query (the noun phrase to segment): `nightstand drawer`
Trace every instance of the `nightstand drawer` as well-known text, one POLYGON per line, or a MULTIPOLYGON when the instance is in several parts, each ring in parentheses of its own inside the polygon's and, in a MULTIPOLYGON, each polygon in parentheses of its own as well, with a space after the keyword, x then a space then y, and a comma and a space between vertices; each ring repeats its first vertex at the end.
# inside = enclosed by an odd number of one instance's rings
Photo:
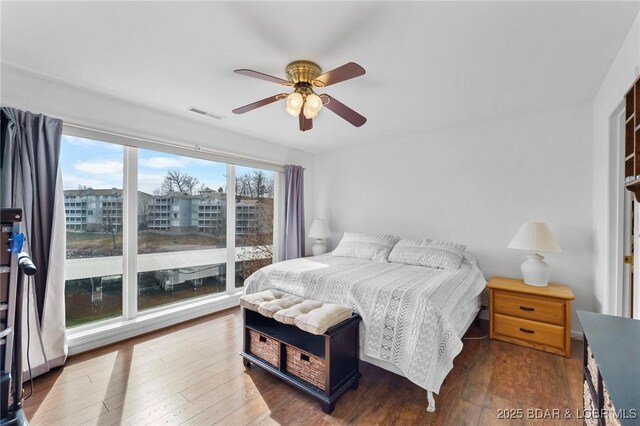
POLYGON ((503 315, 495 313, 494 317, 493 332, 499 335, 559 349, 564 349, 565 345, 565 328, 558 326, 503 315))
POLYGON ((494 291, 494 309, 496 313, 511 316, 547 323, 559 325, 564 325, 565 317, 565 307, 564 302, 557 299, 550 299, 528 295, 520 295, 513 293, 498 291, 494 291))

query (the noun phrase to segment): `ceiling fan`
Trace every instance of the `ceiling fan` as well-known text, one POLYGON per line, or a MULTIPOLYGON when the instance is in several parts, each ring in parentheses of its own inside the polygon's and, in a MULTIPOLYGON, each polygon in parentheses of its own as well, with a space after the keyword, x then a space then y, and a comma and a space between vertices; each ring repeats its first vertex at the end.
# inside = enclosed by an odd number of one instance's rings
POLYGON ((249 69, 236 69, 235 73, 276 83, 295 89, 290 93, 281 93, 252 103, 233 110, 234 114, 242 114, 286 98, 286 111, 290 114, 299 118, 299 126, 301 131, 310 130, 313 126, 312 119, 316 117, 321 109, 325 107, 355 126, 360 127, 367 121, 365 117, 327 94, 316 94, 313 88, 321 88, 363 75, 366 71, 360 65, 350 62, 330 71, 323 73, 320 67, 311 61, 303 60, 298 60, 288 64, 285 70, 287 79, 286 80, 249 69))

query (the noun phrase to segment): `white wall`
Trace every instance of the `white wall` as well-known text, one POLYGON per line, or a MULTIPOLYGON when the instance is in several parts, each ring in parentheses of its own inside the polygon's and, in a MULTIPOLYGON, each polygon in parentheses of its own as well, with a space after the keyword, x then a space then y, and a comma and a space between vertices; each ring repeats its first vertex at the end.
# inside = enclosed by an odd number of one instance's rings
MULTIPOLYGON (((159 110, 132 103, 103 93, 99 93, 7 65, 2 63, 1 90, 1 102, 3 106, 9 106, 62 119, 70 123, 132 136, 206 147, 219 152, 285 164, 297 164, 305 167, 305 204, 311 206, 313 195, 313 156, 305 152, 220 129, 206 123, 210 119, 197 117, 192 120, 159 110)), ((312 212, 310 206, 305 212, 307 227, 311 222, 312 212)))
POLYGON ((639 74, 640 60, 640 13, 635 20, 604 80, 593 103, 593 215, 595 236, 594 245, 594 290, 597 312, 613 313, 613 301, 608 297, 612 271, 608 263, 614 234, 612 211, 612 198, 614 194, 610 194, 609 179, 611 174, 610 141, 610 116, 623 100, 626 92, 639 74))
MULTIPOLYGON (((406 237, 424 237, 464 243, 478 259, 485 275, 521 276, 519 268, 527 253, 506 248, 521 224, 530 220, 543 221, 549 224, 565 253, 546 256, 553 268, 552 281, 571 284, 576 296, 574 308, 592 310, 594 306, 593 287, 592 170, 592 109, 589 103, 535 114, 424 134, 409 138, 362 145, 316 156, 314 217, 326 217, 335 236, 328 242, 332 249, 344 231, 383 232, 406 237)), ((579 323, 574 319, 572 329, 579 330, 579 323)))

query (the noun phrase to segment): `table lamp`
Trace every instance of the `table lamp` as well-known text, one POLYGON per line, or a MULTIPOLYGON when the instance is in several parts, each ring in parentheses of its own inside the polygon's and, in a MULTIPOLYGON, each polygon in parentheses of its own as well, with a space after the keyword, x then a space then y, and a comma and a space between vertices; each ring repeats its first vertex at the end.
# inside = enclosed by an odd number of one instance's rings
POLYGON ((547 224, 538 222, 525 222, 521 227, 507 248, 525 250, 529 250, 533 252, 521 266, 524 283, 532 286, 541 287, 547 287, 551 271, 551 267, 544 261, 544 257, 537 252, 563 252, 553 236, 550 229, 547 224))
POLYGON ((324 219, 315 219, 312 223, 307 236, 310 238, 315 238, 316 240, 312 247, 312 252, 314 256, 322 255, 322 254, 326 253, 326 245, 324 239, 331 236, 331 232, 329 228, 324 219))

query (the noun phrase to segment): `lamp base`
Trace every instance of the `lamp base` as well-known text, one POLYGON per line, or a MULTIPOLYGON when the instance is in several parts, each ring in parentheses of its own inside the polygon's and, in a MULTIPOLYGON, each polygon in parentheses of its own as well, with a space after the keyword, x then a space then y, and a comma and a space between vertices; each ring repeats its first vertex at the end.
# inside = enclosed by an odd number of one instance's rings
POLYGON ((326 253, 326 245, 323 240, 324 239, 316 239, 315 242, 312 247, 312 252, 314 256, 318 256, 326 253))
POLYGON ((525 262, 521 264, 521 270, 525 284, 538 287, 546 287, 548 284, 551 272, 551 267, 544 261, 544 257, 536 253, 528 256, 528 258, 525 262))

